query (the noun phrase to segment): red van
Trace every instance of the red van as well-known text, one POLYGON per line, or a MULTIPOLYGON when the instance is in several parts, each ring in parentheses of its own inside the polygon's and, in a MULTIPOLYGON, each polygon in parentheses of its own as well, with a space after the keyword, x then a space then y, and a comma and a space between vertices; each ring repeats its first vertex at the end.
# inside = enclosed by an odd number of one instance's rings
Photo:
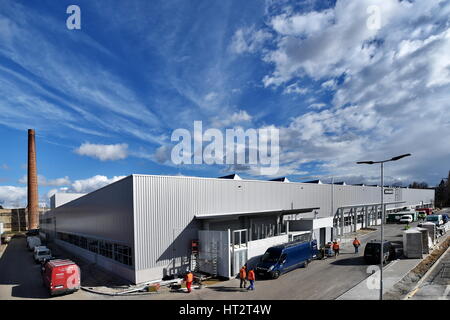
POLYGON ((56 260, 51 260, 45 263, 43 273, 43 279, 44 285, 48 288, 50 295, 54 295, 75 292, 80 288, 80 269, 73 261, 65 259, 54 259, 56 260))

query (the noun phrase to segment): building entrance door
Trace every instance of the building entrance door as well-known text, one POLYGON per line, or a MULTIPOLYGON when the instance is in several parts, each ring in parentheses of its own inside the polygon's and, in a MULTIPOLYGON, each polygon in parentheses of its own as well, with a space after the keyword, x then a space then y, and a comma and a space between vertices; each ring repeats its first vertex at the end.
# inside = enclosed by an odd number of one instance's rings
POLYGON ((231 275, 235 275, 239 272, 240 268, 247 262, 248 240, 248 229, 242 229, 240 230, 236 230, 232 231, 231 244, 231 275))
POLYGON ((325 246, 326 238, 326 228, 320 228, 320 232, 319 237, 320 235, 319 243, 319 247, 321 248, 325 246))

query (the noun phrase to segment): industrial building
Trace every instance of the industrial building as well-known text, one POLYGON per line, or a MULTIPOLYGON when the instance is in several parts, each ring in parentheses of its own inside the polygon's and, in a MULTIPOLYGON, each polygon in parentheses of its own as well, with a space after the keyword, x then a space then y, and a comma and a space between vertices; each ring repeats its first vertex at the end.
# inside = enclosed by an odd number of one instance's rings
MULTIPOLYGON (((232 277, 247 260, 263 253, 268 247, 306 236, 316 239, 319 245, 362 227, 377 224, 381 221, 380 187, 291 182, 287 179, 277 179, 270 181, 240 179, 237 175, 217 178, 145 175, 133 174, 119 181, 63 204, 45 213, 41 218, 41 230, 50 241, 134 283, 139 283, 160 279, 164 276, 181 273, 190 268, 226 277, 232 277)), ((432 205, 434 200, 434 190, 422 189, 392 188, 383 196, 387 211, 399 210, 404 206, 412 207, 432 205)))

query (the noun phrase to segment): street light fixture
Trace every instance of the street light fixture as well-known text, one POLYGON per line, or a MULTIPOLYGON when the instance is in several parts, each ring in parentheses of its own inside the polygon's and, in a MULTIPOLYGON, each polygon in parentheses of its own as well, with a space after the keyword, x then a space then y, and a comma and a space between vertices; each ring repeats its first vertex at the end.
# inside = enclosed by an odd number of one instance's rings
POLYGON ((381 233, 380 254, 380 294, 379 299, 383 301, 383 263, 384 257, 383 246, 384 242, 383 238, 384 236, 383 229, 383 225, 385 216, 384 203, 383 204, 384 198, 384 178, 383 173, 384 167, 384 163, 392 161, 396 161, 403 158, 411 155, 410 153, 406 154, 400 155, 387 160, 375 161, 360 161, 356 164, 367 164, 371 165, 381 163, 381 214, 382 214, 381 218, 381 222, 380 229, 381 233))

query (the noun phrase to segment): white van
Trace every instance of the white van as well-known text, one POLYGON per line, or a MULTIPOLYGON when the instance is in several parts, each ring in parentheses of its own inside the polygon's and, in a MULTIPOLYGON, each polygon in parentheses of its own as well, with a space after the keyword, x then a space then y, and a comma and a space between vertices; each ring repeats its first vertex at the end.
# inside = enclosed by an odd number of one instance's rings
POLYGON ((34 248, 41 245, 41 241, 39 237, 35 236, 29 236, 31 237, 27 237, 27 246, 30 251, 34 251, 34 248))
POLYGON ((34 259, 36 263, 42 262, 42 261, 51 259, 52 257, 50 249, 44 246, 37 246, 34 253, 34 259))

